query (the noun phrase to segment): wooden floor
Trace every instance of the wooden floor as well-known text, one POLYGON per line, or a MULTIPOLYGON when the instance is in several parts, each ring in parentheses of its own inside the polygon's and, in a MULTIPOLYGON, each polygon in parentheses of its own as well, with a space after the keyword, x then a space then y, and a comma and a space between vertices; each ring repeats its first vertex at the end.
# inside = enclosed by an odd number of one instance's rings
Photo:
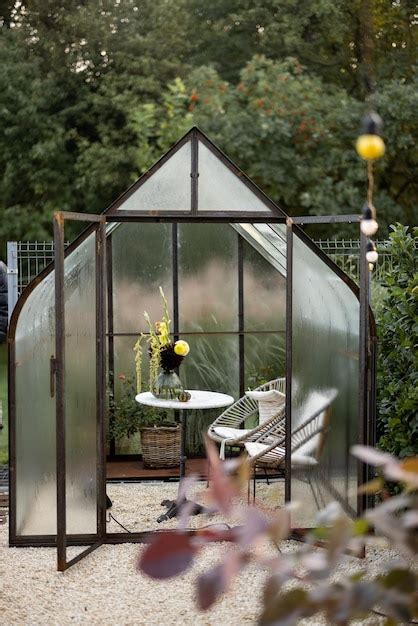
MULTIPOLYGON (((148 469, 143 467, 142 461, 138 460, 119 460, 115 461, 107 462, 106 467, 108 480, 126 480, 163 479, 178 478, 179 474, 179 467, 160 469, 148 469)), ((186 461, 186 475, 195 474, 205 479, 207 474, 207 463, 205 458, 191 458, 186 461)))

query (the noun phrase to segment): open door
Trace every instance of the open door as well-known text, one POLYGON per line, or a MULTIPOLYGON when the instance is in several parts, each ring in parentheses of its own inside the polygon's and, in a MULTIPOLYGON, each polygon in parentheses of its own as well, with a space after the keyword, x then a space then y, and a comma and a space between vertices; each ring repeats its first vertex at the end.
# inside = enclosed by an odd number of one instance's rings
POLYGON ((59 212, 54 215, 55 269, 55 329, 56 341, 55 356, 51 358, 51 395, 55 393, 56 403, 57 526, 57 562, 59 571, 64 571, 104 542, 106 521, 104 431, 105 381, 105 223, 104 216, 59 212), (66 222, 76 220, 90 224, 81 243, 70 255, 66 256, 64 248, 66 222), (82 538, 78 543, 88 547, 71 558, 67 559, 67 545, 75 535, 82 538))

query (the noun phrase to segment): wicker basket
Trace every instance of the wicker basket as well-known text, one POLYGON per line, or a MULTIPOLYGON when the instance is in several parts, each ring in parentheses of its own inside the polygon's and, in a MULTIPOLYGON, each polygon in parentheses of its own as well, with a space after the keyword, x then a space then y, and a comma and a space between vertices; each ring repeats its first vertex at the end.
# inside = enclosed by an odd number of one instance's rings
POLYGON ((141 429, 141 438, 142 456, 144 467, 153 468, 163 468, 179 466, 180 461, 181 425, 176 425, 171 427, 162 426, 156 427, 146 427, 141 429))

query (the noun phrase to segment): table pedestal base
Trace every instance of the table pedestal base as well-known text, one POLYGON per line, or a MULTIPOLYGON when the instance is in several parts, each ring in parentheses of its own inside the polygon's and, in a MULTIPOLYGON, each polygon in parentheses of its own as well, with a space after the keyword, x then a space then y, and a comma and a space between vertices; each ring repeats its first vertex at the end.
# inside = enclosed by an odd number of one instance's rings
POLYGON ((206 513, 208 512, 208 509, 197 503, 184 499, 181 503, 177 503, 177 500, 164 500, 161 502, 161 506, 167 507, 167 511, 161 515, 157 519, 157 523, 160 523, 172 518, 178 516, 181 508, 183 506, 187 503, 192 505, 190 515, 196 515, 206 513))

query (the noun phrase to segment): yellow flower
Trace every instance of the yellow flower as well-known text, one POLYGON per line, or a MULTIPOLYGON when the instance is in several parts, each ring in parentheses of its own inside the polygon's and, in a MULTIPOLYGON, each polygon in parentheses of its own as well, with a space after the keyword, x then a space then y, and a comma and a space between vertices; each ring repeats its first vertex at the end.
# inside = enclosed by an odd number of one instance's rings
POLYGON ((356 149, 359 156, 366 160, 373 160, 379 158, 383 156, 385 152, 385 145, 383 139, 379 136, 375 134, 363 134, 358 137, 356 144, 356 149))
POLYGON ((174 348, 174 352, 178 355, 183 356, 187 356, 190 350, 189 344, 185 341, 183 340, 179 340, 175 342, 174 348))

